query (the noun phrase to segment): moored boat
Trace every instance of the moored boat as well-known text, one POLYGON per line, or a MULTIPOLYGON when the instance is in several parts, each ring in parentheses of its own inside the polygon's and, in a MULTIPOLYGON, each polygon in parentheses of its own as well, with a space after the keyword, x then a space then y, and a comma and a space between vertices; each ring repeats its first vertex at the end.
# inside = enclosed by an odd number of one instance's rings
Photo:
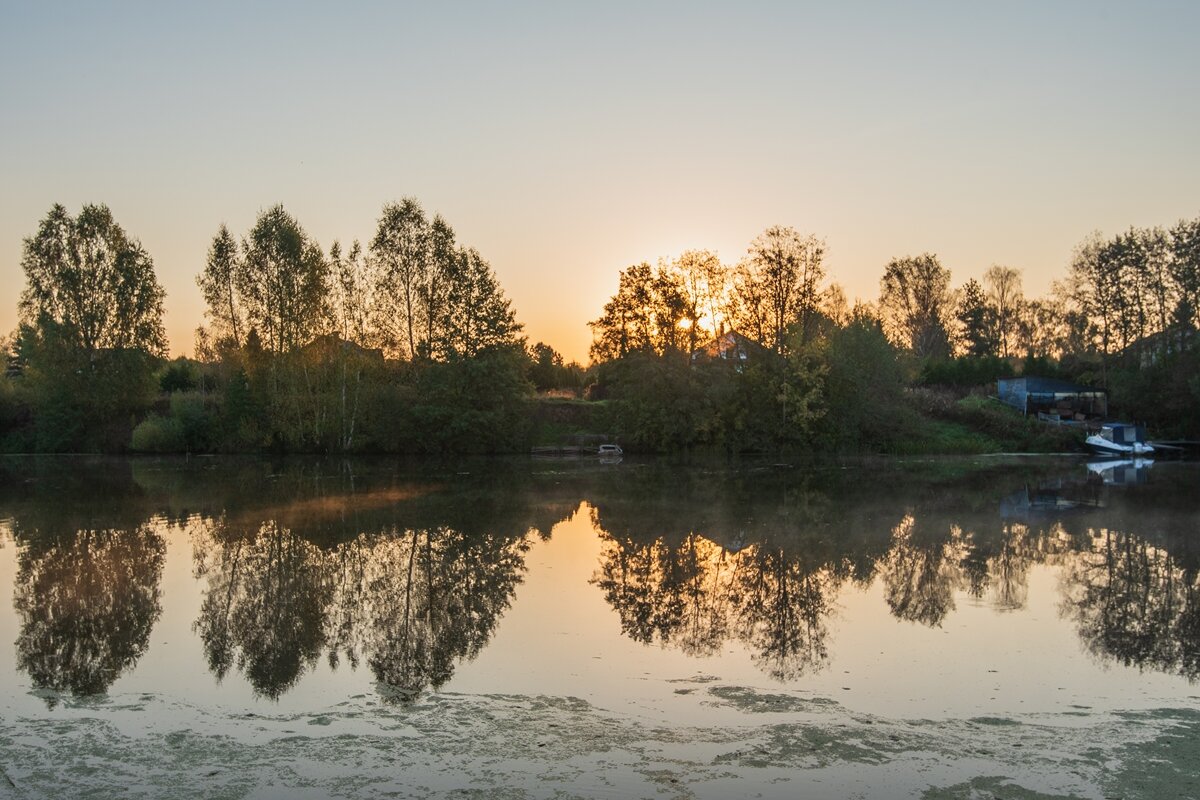
POLYGON ((1123 423, 1104 423, 1099 433, 1088 436, 1085 443, 1100 455, 1119 456, 1140 456, 1154 453, 1154 447, 1146 442, 1145 430, 1139 426, 1123 423))

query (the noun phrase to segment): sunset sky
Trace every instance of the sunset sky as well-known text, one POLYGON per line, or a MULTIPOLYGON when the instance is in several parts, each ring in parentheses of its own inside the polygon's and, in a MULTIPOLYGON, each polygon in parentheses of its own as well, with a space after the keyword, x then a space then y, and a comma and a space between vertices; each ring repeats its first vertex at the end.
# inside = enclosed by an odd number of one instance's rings
POLYGON ((625 266, 703 247, 735 262, 762 228, 781 223, 827 239, 829 272, 851 298, 875 299, 885 261, 897 255, 935 251, 959 284, 996 262, 1023 269, 1027 293, 1041 294, 1064 272, 1073 247, 1090 231, 1162 224, 1200 215, 1200 3, 892 3, 824 4, 580 3, 508 4, 32 3, 1 0, 0 19, 0 332, 15 327, 22 242, 54 203, 102 202, 150 252, 167 293, 166 323, 173 353, 190 353, 203 308, 194 280, 219 224, 243 234, 260 210, 281 202, 322 245, 371 237, 382 203, 414 195, 490 261, 532 340, 546 340, 570 358, 586 359, 590 329, 625 266))

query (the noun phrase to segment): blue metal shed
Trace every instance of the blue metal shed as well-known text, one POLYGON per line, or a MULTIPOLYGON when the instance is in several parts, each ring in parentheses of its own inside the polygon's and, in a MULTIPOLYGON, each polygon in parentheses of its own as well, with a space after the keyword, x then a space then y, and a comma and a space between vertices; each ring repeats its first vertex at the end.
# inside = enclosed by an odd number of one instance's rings
POLYGON ((1081 414, 1087 417, 1104 417, 1107 413, 1107 393, 1102 390, 1051 378, 1025 376, 1020 378, 1001 379, 997 381, 998 396, 1001 401, 1027 414, 1041 413, 1064 418, 1081 414))

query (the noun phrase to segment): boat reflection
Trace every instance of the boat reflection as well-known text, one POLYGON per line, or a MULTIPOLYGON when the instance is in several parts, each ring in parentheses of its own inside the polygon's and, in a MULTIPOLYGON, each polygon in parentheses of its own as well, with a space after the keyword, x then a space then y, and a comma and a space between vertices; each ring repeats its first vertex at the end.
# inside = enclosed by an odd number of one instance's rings
POLYGON ((1141 484, 1147 481, 1150 468, 1154 463, 1153 459, 1138 458, 1134 459, 1110 459, 1099 461, 1092 461, 1087 464, 1088 471, 1106 485, 1120 485, 1141 484))

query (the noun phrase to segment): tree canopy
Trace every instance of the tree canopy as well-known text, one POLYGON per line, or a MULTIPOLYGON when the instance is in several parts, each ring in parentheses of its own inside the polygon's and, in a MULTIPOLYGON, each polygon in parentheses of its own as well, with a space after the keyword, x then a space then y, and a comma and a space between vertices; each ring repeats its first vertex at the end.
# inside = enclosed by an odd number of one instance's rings
POLYGON ((881 281, 880 310, 885 327, 894 340, 910 348, 918 357, 943 356, 951 354, 947 320, 950 310, 950 273, 933 254, 926 253, 915 257, 910 256, 894 259, 888 263, 881 281))
POLYGON ((36 330, 53 323, 61 337, 86 351, 138 349, 157 356, 166 353, 166 339, 162 321, 164 292, 157 280, 152 259, 138 241, 128 236, 105 205, 84 205, 77 217, 72 217, 62 205, 56 204, 41 222, 36 233, 24 240, 21 264, 27 280, 19 305, 21 324, 36 330))

